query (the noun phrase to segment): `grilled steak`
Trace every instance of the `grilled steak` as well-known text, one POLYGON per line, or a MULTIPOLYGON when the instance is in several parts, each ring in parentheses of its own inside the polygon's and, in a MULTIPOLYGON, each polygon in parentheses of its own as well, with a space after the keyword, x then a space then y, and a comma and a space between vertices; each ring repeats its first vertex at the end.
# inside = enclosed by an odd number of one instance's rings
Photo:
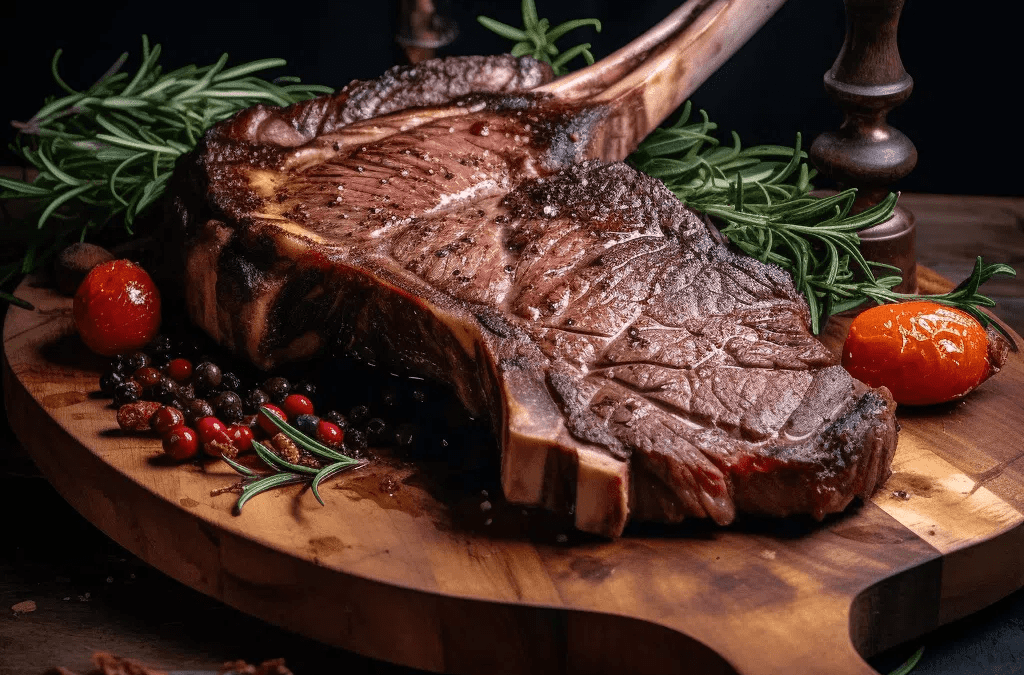
POLYGON ((212 129, 176 176, 174 215, 182 237, 187 303, 193 320, 217 340, 263 367, 316 356, 335 342, 371 358, 448 382, 473 413, 490 416, 502 450, 502 486, 509 501, 573 512, 577 528, 617 536, 630 518, 667 521, 707 517, 726 525, 740 512, 776 515, 840 512, 857 495, 868 497, 888 476, 897 436, 888 392, 870 390, 850 377, 809 331, 808 308, 784 271, 730 251, 703 220, 683 206, 661 183, 620 163, 588 160, 592 130, 606 112, 601 106, 566 107, 525 91, 551 74, 532 60, 499 57, 440 61, 392 71, 379 82, 354 84, 333 96, 284 109, 258 107, 212 129))

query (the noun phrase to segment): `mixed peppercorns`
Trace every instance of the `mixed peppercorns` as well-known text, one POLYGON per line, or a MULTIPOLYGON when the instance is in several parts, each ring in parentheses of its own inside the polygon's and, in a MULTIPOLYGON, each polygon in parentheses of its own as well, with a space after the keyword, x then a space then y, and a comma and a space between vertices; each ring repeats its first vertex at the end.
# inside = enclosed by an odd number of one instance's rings
MULTIPOLYGON (((118 407, 118 425, 128 433, 156 433, 162 440, 164 452, 174 460, 225 456, 232 458, 250 451, 254 438, 281 454, 292 454, 279 429, 264 415, 275 414, 307 436, 356 459, 367 457, 370 450, 391 447, 407 458, 431 459, 447 455, 450 440, 480 443, 490 438, 486 426, 471 418, 446 388, 412 377, 400 377, 377 366, 371 354, 351 352, 338 345, 326 362, 269 375, 231 358, 209 340, 174 323, 173 334, 159 334, 162 298, 144 268, 125 259, 107 260, 107 256, 91 256, 87 262, 101 261, 90 270, 80 264, 75 270, 76 278, 84 278, 75 291, 75 325, 88 348, 113 358, 109 369, 99 379, 100 390, 118 407)), ((299 457, 300 462, 316 461, 309 457, 299 457)))
POLYGON ((283 375, 261 373, 250 366, 237 362, 204 337, 184 332, 179 336, 157 335, 146 348, 117 355, 100 378, 100 388, 118 408, 118 424, 128 433, 154 433, 162 439, 164 453, 178 461, 240 455, 250 452, 253 438, 270 441, 268 447, 278 450, 273 440, 280 430, 260 412, 262 408, 284 420, 309 437, 354 458, 367 458, 371 448, 411 458, 430 458, 444 455, 452 440, 470 435, 478 441, 488 438, 486 426, 473 419, 444 387, 413 378, 399 377, 343 356, 304 369, 297 368, 283 375), (313 381, 309 375, 314 372, 320 379, 313 381))
MULTIPOLYGON (((190 343, 178 343, 160 334, 146 348, 117 355, 99 381, 101 390, 112 398, 118 409, 118 422, 122 430, 135 433, 154 430, 162 439, 164 451, 175 460, 190 460, 201 453, 214 458, 224 454, 230 457, 249 452, 254 436, 271 438, 278 433, 277 427, 265 417, 268 411, 293 425, 308 436, 332 448, 343 448, 358 457, 367 450, 367 434, 353 427, 346 443, 347 416, 337 410, 329 410, 318 417, 312 398, 316 393, 316 385, 307 381, 292 382, 281 376, 268 377, 259 382, 222 369, 211 357, 202 357, 196 364, 187 354, 198 353, 198 349, 190 343)), ((353 406, 354 421, 372 429, 376 440, 385 440, 387 426, 381 418, 370 418, 368 405, 353 406)))

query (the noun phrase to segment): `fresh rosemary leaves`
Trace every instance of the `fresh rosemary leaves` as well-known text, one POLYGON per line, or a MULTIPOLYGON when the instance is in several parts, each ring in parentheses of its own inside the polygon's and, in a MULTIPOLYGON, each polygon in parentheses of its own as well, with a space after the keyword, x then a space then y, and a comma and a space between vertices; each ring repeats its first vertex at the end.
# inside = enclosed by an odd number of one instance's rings
POLYGON ((222 459, 237 472, 243 476, 243 487, 235 508, 236 515, 240 513, 244 504, 257 495, 277 487, 300 483, 309 483, 314 496, 320 504, 325 504, 319 493, 319 485, 326 479, 344 471, 364 466, 367 462, 346 456, 307 436, 276 416, 266 408, 262 408, 261 413, 270 420, 292 441, 299 447, 323 461, 318 468, 289 462, 258 441, 253 440, 253 446, 258 456, 275 472, 266 474, 261 474, 222 454, 222 459))
POLYGON ((120 217, 130 236, 135 218, 162 195, 177 158, 191 149, 208 126, 258 102, 285 105, 332 91, 329 87, 299 84, 294 78, 282 78, 273 83, 254 77, 253 73, 285 65, 282 59, 264 59, 225 69, 229 55, 225 54, 214 65, 199 67, 192 65, 164 74, 159 64, 160 44, 150 47, 147 37, 142 37, 142 62, 134 76, 120 70, 128 58, 127 52, 94 84, 83 92, 75 91, 60 78, 57 65, 62 51, 57 50, 52 62, 53 77, 67 95, 47 102, 28 122, 14 124, 20 131, 13 149, 40 172, 32 183, 0 178, 0 198, 28 197, 37 201, 41 210, 35 224, 38 232, 26 232, 27 246, 20 262, 8 264, 0 273, 0 278, 30 272, 72 238, 84 240, 120 217), (76 205, 74 214, 65 214, 62 207, 76 205))
POLYGON ((922 646, 915 651, 905 662, 888 674, 889 675, 907 675, 915 669, 924 653, 924 647, 922 646))
POLYGON ((567 21, 551 29, 549 19, 539 19, 534 0, 522 0, 521 10, 523 21, 523 28, 516 28, 484 16, 477 16, 478 20, 482 25, 500 36, 516 42, 510 53, 515 56, 530 55, 537 60, 549 63, 556 75, 563 75, 568 72, 567 63, 581 54, 588 64, 594 63, 594 58, 590 50, 590 43, 579 44, 561 53, 554 42, 570 31, 588 25, 593 26, 597 32, 601 32, 601 22, 596 19, 584 19, 567 21))
POLYGON ((690 123, 691 105, 687 102, 676 124, 655 130, 628 159, 636 168, 662 180, 681 201, 716 220, 729 241, 750 256, 786 269, 808 301, 813 331, 819 333, 830 316, 872 301, 879 304, 914 299, 925 299, 967 311, 986 327, 993 322, 979 307, 994 307, 994 301, 978 292, 978 286, 997 274, 1015 275, 1013 268, 1004 264, 985 264, 979 257, 971 276, 955 290, 945 295, 920 296, 897 293, 892 290, 903 279, 897 274, 876 278, 875 269, 900 272, 892 266, 866 261, 859 249, 858 231, 888 220, 898 200, 895 194, 861 213, 850 215, 856 193, 852 188, 828 197, 810 196, 812 172, 807 166, 798 133, 795 147, 763 146, 742 149, 738 135, 733 131, 733 147, 721 147, 711 133, 717 127, 702 110, 699 121, 690 123))

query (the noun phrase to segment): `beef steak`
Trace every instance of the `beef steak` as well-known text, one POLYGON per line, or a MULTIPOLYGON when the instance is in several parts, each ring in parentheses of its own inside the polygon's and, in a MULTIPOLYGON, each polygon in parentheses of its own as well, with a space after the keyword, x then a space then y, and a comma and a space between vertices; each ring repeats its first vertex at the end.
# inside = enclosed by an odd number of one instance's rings
POLYGON ((450 383, 471 411, 491 418, 502 451, 502 485, 509 501, 572 512, 579 529, 615 537, 630 518, 673 522, 705 516, 726 525, 740 512, 776 515, 808 513, 820 518, 874 492, 888 476, 897 436, 889 392, 872 390, 852 379, 809 331, 808 308, 785 272, 729 250, 702 219, 682 205, 661 183, 624 165, 586 159, 589 133, 605 112, 599 107, 567 107, 525 90, 551 78, 548 69, 527 58, 477 57, 430 62, 392 71, 378 82, 354 84, 335 95, 283 109, 256 107, 212 129, 177 173, 172 205, 183 252, 187 303, 193 320, 217 340, 264 368, 317 355, 335 342, 372 358, 450 383))

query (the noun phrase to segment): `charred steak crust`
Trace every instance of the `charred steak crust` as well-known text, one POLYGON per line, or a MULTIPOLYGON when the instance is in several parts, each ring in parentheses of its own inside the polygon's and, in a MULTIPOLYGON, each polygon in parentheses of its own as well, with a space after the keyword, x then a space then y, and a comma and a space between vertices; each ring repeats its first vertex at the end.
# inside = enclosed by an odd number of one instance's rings
MULTIPOLYGON (((502 484, 509 500, 572 512, 579 528, 615 537, 632 518, 673 522, 697 516, 729 524, 738 511, 774 515, 808 513, 820 518, 874 492, 888 476, 897 434, 892 402, 885 390, 871 391, 850 377, 809 331, 808 309, 785 272, 729 250, 659 182, 620 163, 576 162, 579 133, 560 110, 545 110, 544 101, 519 98, 510 106, 468 91, 468 99, 391 94, 412 76, 399 68, 372 86, 362 83, 305 107, 253 110, 213 129, 179 172, 173 213, 183 237, 186 300, 193 320, 222 343, 264 367, 317 355, 331 344, 450 383, 473 413, 490 415, 502 446, 502 484), (282 124, 306 140, 295 143, 282 124)), ((416 66, 449 77, 459 60, 416 66)), ((505 59, 492 68, 522 68, 531 63, 505 59)), ((523 78, 490 75, 480 81, 510 83, 523 78)))

